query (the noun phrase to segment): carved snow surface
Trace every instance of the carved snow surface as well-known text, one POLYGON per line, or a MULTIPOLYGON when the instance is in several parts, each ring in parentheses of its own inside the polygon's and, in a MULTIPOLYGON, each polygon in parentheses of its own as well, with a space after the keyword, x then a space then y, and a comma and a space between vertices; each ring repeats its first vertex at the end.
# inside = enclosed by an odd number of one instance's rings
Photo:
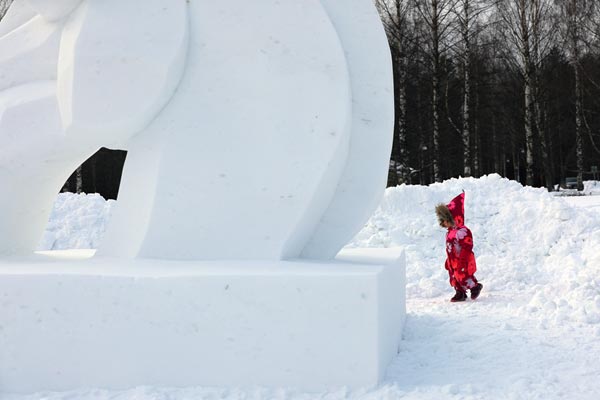
MULTIPOLYGON (((29 201, 12 205, 11 213, 24 216, 20 224, 37 228, 48 212, 62 183, 78 165, 102 146, 128 150, 117 207, 98 255, 171 259, 279 259, 305 258, 330 259, 362 226, 383 193, 392 138, 393 106, 391 62, 385 34, 371 0, 352 0, 351 6, 330 0, 262 0, 257 2, 197 0, 147 0, 141 8, 138 0, 15 0, 0 28, 0 101, 6 104, 5 120, 0 126, 0 156, 5 169, 15 171, 14 176, 0 175, 0 186, 18 192, 27 172, 30 180, 45 176, 44 194, 33 192, 29 201), (26 107, 35 118, 17 117, 17 106, 26 107), (41 92, 24 95, 21 86, 41 92)), ((26 236, 0 243, 0 254, 31 251, 42 233, 29 228, 26 236)), ((7 238, 12 230, 0 208, 0 229, 7 238)))
POLYGON ((331 203, 322 217, 319 225, 304 249, 302 255, 309 258, 332 258, 362 228, 381 200, 386 183, 388 166, 392 142, 393 120, 393 87, 390 54, 385 32, 379 21, 379 16, 371 1, 353 0, 341 2, 337 0, 320 0, 336 29, 345 52, 350 76, 352 99, 352 109, 351 132, 348 159, 331 203))
POLYGON ((24 0, 30 8, 39 14, 48 21, 57 21, 68 16, 83 0, 24 0))
POLYGON ((25 0, 14 0, 10 7, 0 21, 0 38, 8 33, 24 24, 29 20, 36 16, 37 14, 26 2, 25 0))
MULTIPOLYGON (((318 0, 287 1, 238 2, 197 1, 190 4, 191 26, 191 43, 186 73, 175 96, 148 130, 169 132, 159 152, 160 164, 153 207, 148 217, 148 228, 139 250, 142 257, 189 259, 250 258, 279 259, 297 257, 332 197, 346 160, 349 135, 350 97, 345 58, 334 29, 318 0)), ((117 208, 135 209, 145 197, 135 187, 125 188, 117 208)), ((131 165, 126 165, 125 176, 131 165)))
MULTIPOLYGON (((1 91, 19 85, 39 80, 55 80, 57 73, 57 62, 60 42, 61 26, 49 23, 39 16, 35 16, 4 35, 0 37, 0 96, 2 96, 1 91)), ((0 28, 5 25, 0 24, 0 28)))
POLYGON ((121 144, 133 134, 145 128, 171 97, 177 86, 184 67, 188 36, 186 7, 183 1, 145 0, 142 8, 137 0, 111 0, 95 1, 87 0, 74 12, 66 24, 62 35, 58 71, 57 91, 64 128, 75 135, 87 135, 106 141, 108 135, 121 144))

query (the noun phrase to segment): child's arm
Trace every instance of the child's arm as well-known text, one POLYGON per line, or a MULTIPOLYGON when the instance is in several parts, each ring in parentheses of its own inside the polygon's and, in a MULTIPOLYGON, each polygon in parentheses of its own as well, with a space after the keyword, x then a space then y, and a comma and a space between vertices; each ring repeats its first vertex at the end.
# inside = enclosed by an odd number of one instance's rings
POLYGON ((461 247, 461 250, 459 256, 459 263, 460 269, 466 271, 467 266, 469 258, 473 248, 473 239, 472 234, 468 228, 462 228, 460 234, 458 235, 459 239, 459 243, 461 247))

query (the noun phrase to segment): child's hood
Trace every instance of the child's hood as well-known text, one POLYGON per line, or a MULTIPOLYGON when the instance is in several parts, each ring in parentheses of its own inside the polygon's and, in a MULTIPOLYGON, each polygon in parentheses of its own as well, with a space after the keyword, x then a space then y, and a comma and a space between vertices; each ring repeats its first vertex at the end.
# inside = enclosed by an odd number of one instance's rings
POLYGON ((450 201, 447 206, 454 219, 455 226, 458 227, 464 226, 464 205, 465 193, 463 192, 457 196, 450 201))

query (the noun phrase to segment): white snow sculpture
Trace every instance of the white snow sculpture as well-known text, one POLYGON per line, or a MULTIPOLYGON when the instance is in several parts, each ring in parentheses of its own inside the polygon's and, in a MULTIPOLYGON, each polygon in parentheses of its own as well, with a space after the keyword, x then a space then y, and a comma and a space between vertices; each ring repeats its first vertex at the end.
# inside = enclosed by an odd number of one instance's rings
POLYGON ((54 0, 50 1, 46 0, 25 0, 25 3, 33 10, 46 20, 49 21, 57 21, 64 18, 72 12, 83 0, 54 0))
POLYGON ((5 194, 0 200, 0 254, 31 252, 38 240, 59 187, 74 169, 101 146, 128 149, 117 209, 100 255, 173 259, 247 259, 332 258, 369 217, 383 192, 392 137, 393 111, 391 65, 385 34, 371 0, 262 0, 258 1, 146 0, 142 8, 136 0, 15 0, 0 26, 0 186, 5 194))
POLYGON ((132 385, 197 386, 290 386, 322 391, 331 385, 370 386, 380 382, 397 348, 404 317, 404 256, 337 252, 361 228, 383 193, 392 138, 393 110, 391 63, 385 35, 372 0, 14 0, 0 27, 0 255, 32 252, 39 240, 58 190, 71 172, 101 146, 128 150, 119 197, 99 255, 113 256, 73 262, 43 258, 0 258, 0 297, 7 299, 0 308, 0 373, 3 391, 71 390, 80 387, 124 388, 132 385))

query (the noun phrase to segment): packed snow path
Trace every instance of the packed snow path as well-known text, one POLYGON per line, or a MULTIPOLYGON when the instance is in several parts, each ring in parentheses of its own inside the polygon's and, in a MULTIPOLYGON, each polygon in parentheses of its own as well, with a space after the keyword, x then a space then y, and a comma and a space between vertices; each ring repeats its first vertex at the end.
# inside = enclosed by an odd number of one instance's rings
POLYGON ((590 328, 558 327, 541 327, 535 319, 514 315, 515 309, 529 301, 530 294, 524 294, 513 291, 486 291, 479 299, 460 304, 450 304, 446 299, 426 300, 411 299, 407 305, 409 312, 405 332, 399 355, 388 371, 389 393, 382 389, 378 390, 390 398, 415 399, 581 399, 597 399, 600 388, 600 383, 597 378, 600 374, 600 342, 590 328))
MULTIPOLYGON (((255 399, 306 400, 311 399, 334 400, 350 399, 469 400, 561 399, 596 400, 600 396, 600 195, 558 199, 541 189, 524 188, 517 183, 492 175, 479 179, 456 179, 427 187, 405 186, 389 189, 380 208, 350 245, 364 247, 404 247, 407 252, 407 320, 399 354, 388 369, 386 381, 378 387, 352 391, 342 388, 320 393, 304 393, 289 389, 246 388, 242 389, 141 387, 123 391, 110 391, 88 388, 65 393, 37 393, 29 395, 5 395, 2 400, 62 400, 71 399, 94 400, 255 399), (466 193, 466 223, 474 233, 478 270, 477 277, 485 285, 481 295, 475 302, 451 303, 447 300, 453 295, 443 268, 444 252, 444 230, 438 227, 432 208, 439 202, 446 202, 463 189, 466 193)), ((87 243, 73 230, 70 235, 79 243, 87 243)), ((48 232, 44 243, 54 242, 48 232)), ((82 218, 90 218, 87 212, 80 214, 82 218)))

